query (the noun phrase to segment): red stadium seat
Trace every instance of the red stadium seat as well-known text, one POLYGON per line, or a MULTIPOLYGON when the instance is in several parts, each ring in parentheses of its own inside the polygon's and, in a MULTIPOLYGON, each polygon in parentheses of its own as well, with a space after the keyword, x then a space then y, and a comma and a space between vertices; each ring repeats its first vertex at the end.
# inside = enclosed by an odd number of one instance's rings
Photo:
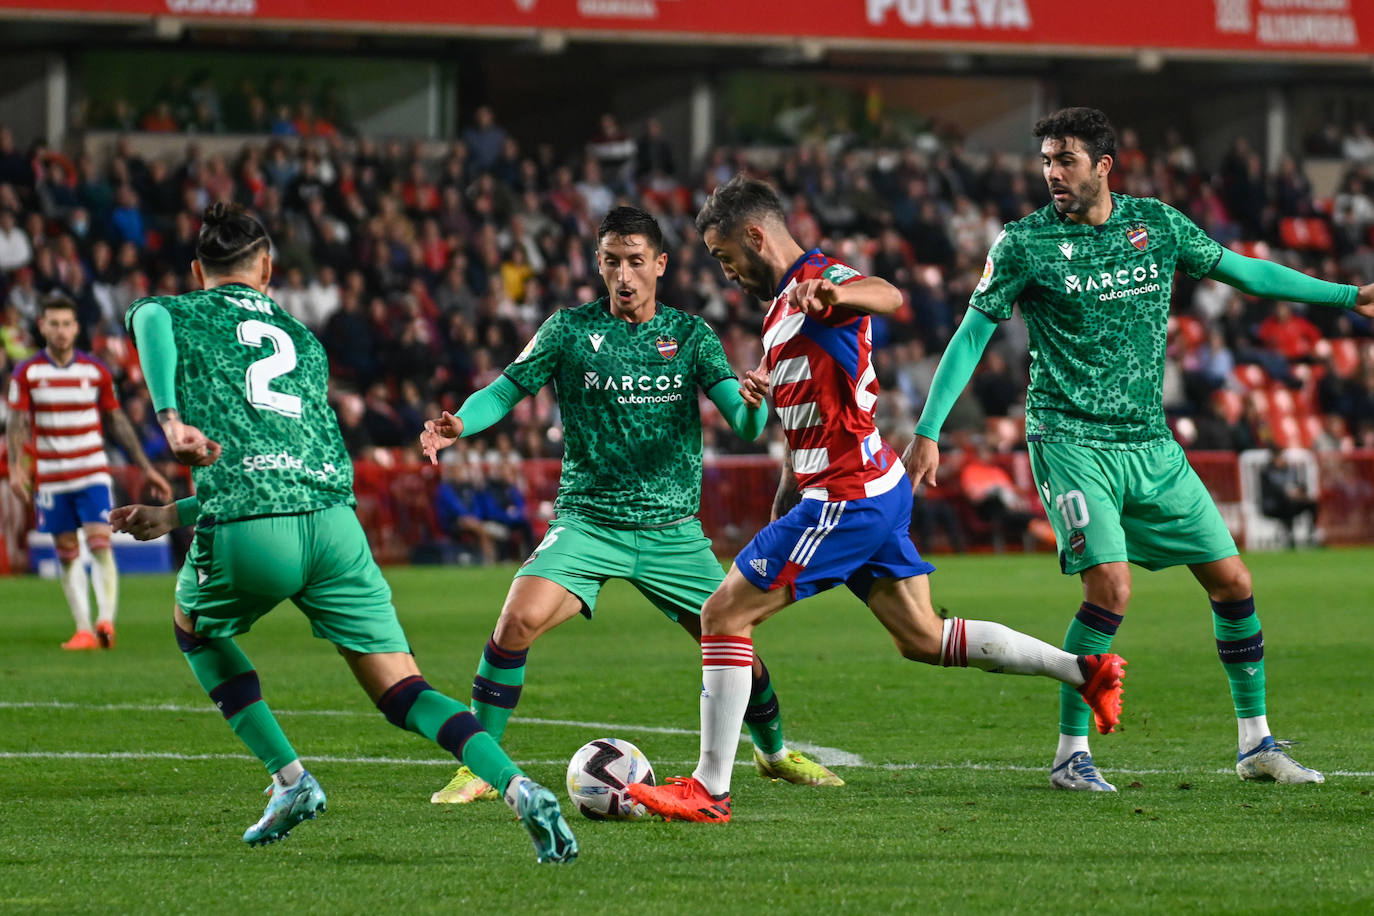
POLYGON ((1253 364, 1236 365, 1233 373, 1234 377, 1247 389, 1251 390, 1263 388, 1268 382, 1268 378, 1264 371, 1258 366, 1253 364))
POLYGON ((1280 221, 1280 239, 1285 247, 1300 250, 1330 252, 1335 248, 1329 227, 1324 220, 1317 218, 1288 217, 1280 221))
POLYGON ((1218 412, 1228 424, 1235 424, 1241 416, 1243 411, 1243 401, 1241 396, 1235 392, 1228 389, 1220 389, 1213 393, 1212 401, 1218 412))
POLYGON ((1330 340, 1332 365, 1337 375, 1343 378, 1351 376, 1358 369, 1360 356, 1358 346, 1354 340, 1347 338, 1336 338, 1330 340))

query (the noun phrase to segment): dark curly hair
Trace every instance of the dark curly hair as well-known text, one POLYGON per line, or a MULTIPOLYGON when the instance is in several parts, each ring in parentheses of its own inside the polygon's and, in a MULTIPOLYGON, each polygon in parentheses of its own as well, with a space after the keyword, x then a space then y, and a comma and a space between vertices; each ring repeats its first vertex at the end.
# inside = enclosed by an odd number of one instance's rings
POLYGON ((1049 138, 1062 141, 1071 136, 1079 139, 1095 164, 1104 155, 1116 156, 1117 148, 1115 130, 1106 115, 1100 110, 1087 107, 1069 107, 1054 112, 1040 119, 1034 126, 1032 133, 1038 139, 1049 138))

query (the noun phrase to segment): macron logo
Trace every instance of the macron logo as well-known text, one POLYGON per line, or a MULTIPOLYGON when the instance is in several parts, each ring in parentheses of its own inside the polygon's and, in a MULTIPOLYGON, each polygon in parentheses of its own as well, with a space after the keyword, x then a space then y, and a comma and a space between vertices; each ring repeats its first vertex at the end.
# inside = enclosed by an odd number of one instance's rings
POLYGON ((1058 244, 1059 249, 1066 259, 1071 259, 1075 243, 1069 242, 1058 244))
POLYGON ((751 568, 760 576, 767 576, 767 560, 764 558, 756 558, 750 561, 751 568))
POLYGON ((589 335, 589 339, 592 345, 594 352, 599 352, 600 347, 604 339, 604 335, 602 334, 593 333, 589 335))

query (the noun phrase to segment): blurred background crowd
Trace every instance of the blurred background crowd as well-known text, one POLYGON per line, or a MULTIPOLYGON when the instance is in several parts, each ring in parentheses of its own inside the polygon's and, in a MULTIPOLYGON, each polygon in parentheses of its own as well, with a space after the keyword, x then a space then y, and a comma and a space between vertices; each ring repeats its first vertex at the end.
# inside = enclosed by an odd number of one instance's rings
MULTIPOLYGON (((58 292, 78 302, 90 349, 112 368, 127 410, 155 461, 167 456, 121 319, 135 298, 187 291, 199 213, 213 200, 239 201, 261 217, 274 240, 274 298, 320 336, 331 358, 334 402, 349 450, 357 458, 405 459, 424 420, 494 380, 549 313, 602 295, 595 257, 595 228, 608 209, 625 202, 650 210, 663 225, 670 259, 659 299, 710 319, 737 371, 758 363, 761 310, 724 279, 694 231, 693 217, 708 191, 740 170, 768 179, 781 190, 793 235, 901 288, 906 304, 896 315, 875 321, 875 360, 883 390, 878 425, 900 450, 920 411, 936 364, 977 283, 987 250, 1003 226, 1048 202, 1037 154, 968 148, 956 130, 934 131, 915 144, 834 131, 803 138, 796 144, 717 147, 697 166, 679 161, 653 118, 629 130, 608 112, 572 145, 512 134, 490 106, 478 107, 453 141, 407 141, 354 134, 327 98, 281 102, 269 87, 240 86, 222 99, 212 79, 200 74, 143 112, 115 105, 98 116, 119 129, 182 134, 176 155, 144 155, 131 135, 73 157, 39 142, 21 149, 0 125, 0 379, 41 344, 35 321, 40 298, 58 292), (255 132, 232 154, 203 151, 201 137, 227 129, 255 132)), ((1177 437, 1191 449, 1233 451, 1275 445, 1333 449, 1374 448, 1374 350, 1369 323, 1347 312, 1251 299, 1223 285, 1177 275, 1164 403, 1177 437)), ((1201 161, 1179 130, 1147 137, 1122 124, 1112 188, 1176 205, 1224 245, 1332 280, 1360 284, 1374 278, 1374 141, 1362 123, 1329 124, 1268 170, 1248 137, 1238 137, 1219 161, 1201 161), (1305 164, 1316 159, 1340 167, 1334 195, 1315 194, 1305 164)), ((999 454, 1023 448, 1021 422, 1029 359, 1023 326, 1005 322, 946 426, 952 444, 974 465, 980 449, 999 454)), ((514 477, 444 472, 450 498, 438 511, 476 557, 515 556, 531 534, 514 477)), ((453 452, 490 468, 561 454, 556 402, 548 389, 518 405, 506 420, 453 452)), ((755 444, 739 441, 705 401, 707 455, 779 451, 777 427, 755 444)), ((1017 509, 1010 531, 1026 530, 1017 509)))

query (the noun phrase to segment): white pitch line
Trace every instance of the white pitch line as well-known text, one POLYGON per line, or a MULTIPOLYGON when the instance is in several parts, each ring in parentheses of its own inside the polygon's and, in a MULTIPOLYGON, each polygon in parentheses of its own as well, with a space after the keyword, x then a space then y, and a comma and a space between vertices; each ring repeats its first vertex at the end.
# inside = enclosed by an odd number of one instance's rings
MULTIPOLYGON (((0 759, 95 760, 164 760, 188 762, 220 760, 257 761, 254 757, 244 754, 193 754, 167 752, 0 751, 0 759)), ((885 763, 860 765, 866 768, 893 771, 925 770, 934 771, 972 770, 983 772, 1044 773, 1045 767, 964 763, 951 764, 885 763)), ((450 767, 455 763, 452 759, 428 759, 377 757, 347 757, 323 755, 310 755, 305 760, 312 762, 343 764, 450 767)), ((1112 768, 1110 774, 1139 775, 1168 775, 1177 776, 1190 774, 1227 775, 1234 772, 1232 768, 1186 770, 1112 768)), ((562 760, 525 760, 516 762, 521 766, 561 767, 567 764, 562 760)), ((1374 777, 1374 771, 1357 771, 1327 770, 1326 775, 1359 778, 1374 777)), ((663 761, 660 766, 666 768, 679 768, 694 765, 697 761, 663 761)), ((751 767, 752 760, 739 759, 735 763, 735 767, 751 767)))
MULTIPOLYGON (((213 706, 203 705, 190 706, 175 704, 88 704, 65 701, 0 701, 0 709, 68 709, 105 712, 116 711, 188 713, 219 713, 213 706)), ((677 735, 698 735, 698 731, 693 729, 530 717, 513 717, 510 722, 517 724, 586 728, 610 733, 625 732, 677 735)), ((862 757, 842 749, 802 742, 790 742, 790 748, 812 755, 827 765, 864 766, 870 765, 862 757)), ((363 710, 306 710, 273 709, 274 715, 283 716, 377 717, 378 712, 363 710)))

